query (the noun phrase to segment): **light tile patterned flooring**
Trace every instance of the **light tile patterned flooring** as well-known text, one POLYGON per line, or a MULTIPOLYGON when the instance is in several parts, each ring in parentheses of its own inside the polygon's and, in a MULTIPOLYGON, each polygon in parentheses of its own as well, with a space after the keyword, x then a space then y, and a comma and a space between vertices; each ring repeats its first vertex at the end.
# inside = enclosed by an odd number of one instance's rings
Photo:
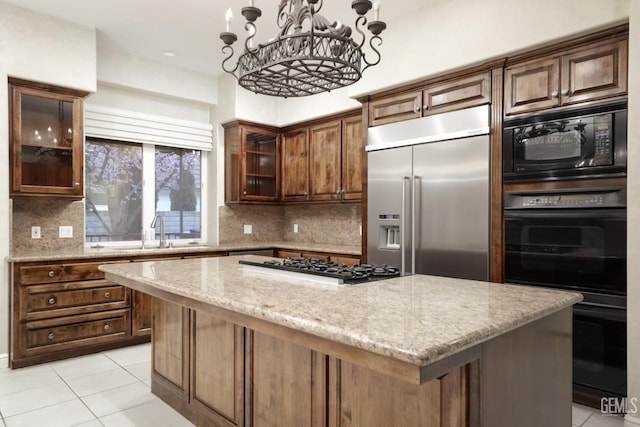
MULTIPOLYGON (((191 423, 150 392, 151 350, 149 344, 140 345, 16 370, 0 369, 0 401, 1 427, 41 427, 69 426, 86 427, 124 427, 128 426, 145 427, 171 427, 194 426, 191 423)), ((573 427, 624 427, 622 417, 602 416, 598 410, 578 405, 573 405, 573 427)))

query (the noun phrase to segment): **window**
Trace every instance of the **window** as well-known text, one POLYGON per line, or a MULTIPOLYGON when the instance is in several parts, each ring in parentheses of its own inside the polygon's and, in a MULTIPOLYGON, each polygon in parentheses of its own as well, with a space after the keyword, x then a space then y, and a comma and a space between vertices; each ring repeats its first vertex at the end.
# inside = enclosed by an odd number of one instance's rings
MULTIPOLYGON (((183 238, 200 238, 200 183, 201 179, 200 172, 201 156, 199 151, 179 148, 157 147, 155 151, 155 188, 156 212, 163 216, 165 232, 168 239, 183 238)), ((156 229, 156 239, 159 239, 159 229, 156 229)))
POLYGON ((135 144, 97 140, 86 140, 85 147, 85 210, 85 242, 120 241, 140 240, 142 227, 142 185, 143 181, 142 170, 142 148, 141 144, 135 144))
MULTIPOLYGON (((88 138, 85 144, 86 226, 86 243, 105 242, 141 241, 143 234, 150 239, 149 226, 155 214, 162 214, 166 239, 201 239, 202 157, 199 150, 142 144, 93 138, 88 138)), ((155 238, 159 239, 160 230, 158 226, 155 238)))

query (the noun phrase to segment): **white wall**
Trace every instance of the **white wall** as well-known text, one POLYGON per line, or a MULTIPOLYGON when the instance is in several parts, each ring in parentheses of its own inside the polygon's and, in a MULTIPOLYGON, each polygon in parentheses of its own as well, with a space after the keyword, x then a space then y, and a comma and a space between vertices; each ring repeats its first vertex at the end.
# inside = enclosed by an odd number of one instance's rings
MULTIPOLYGON (((9 226, 8 167, 9 163, 7 76, 15 77, 89 91, 96 91, 96 66, 95 31, 89 28, 52 19, 48 16, 31 12, 15 6, 0 2, 0 166, 4 173, 0 174, 0 204, 5 207, 0 210, 0 259, 4 260, 9 254, 10 243, 9 226)), ((5 262, 0 264, 0 320, 0 359, 8 353, 9 307, 9 271, 5 262)), ((6 363, 6 359, 2 359, 0 363, 6 363)))
MULTIPOLYGON (((629 95, 628 174, 628 276, 627 284, 628 288, 628 324, 627 331, 629 347, 628 352, 628 396, 640 399, 640 266, 637 261, 640 260, 640 98, 640 2, 634 0, 630 2, 629 75, 629 95)), ((628 415, 628 420, 640 425, 640 413, 628 415)))
POLYGON ((104 45, 99 47, 97 75, 98 80, 105 85, 121 86, 141 92, 147 92, 151 94, 161 94, 165 97, 170 97, 210 105, 217 104, 217 83, 215 78, 199 73, 150 61, 113 48, 109 46, 104 45))

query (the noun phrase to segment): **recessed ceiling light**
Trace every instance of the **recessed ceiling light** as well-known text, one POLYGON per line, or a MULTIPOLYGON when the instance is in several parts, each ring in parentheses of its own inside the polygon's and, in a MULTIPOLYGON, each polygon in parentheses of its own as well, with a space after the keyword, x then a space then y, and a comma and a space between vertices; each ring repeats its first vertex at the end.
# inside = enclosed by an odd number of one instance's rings
POLYGON ((176 52, 168 50, 164 50, 166 51, 162 51, 162 54, 167 57, 175 57, 177 55, 176 52))

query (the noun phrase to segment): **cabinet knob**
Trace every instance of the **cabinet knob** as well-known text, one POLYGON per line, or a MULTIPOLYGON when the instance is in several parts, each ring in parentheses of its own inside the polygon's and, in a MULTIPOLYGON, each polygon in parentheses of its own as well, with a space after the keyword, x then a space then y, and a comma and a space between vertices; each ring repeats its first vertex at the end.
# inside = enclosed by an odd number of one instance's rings
POLYGON ((49 271, 48 276, 52 278, 55 276, 55 271, 51 270, 53 271, 49 271))
POLYGON ((247 191, 245 191, 247 190, 243 191, 243 195, 247 196, 245 195, 247 195, 247 191))
POLYGON ((76 187, 80 187, 80 183, 79 182, 75 182, 74 185, 76 187))
POLYGON ((566 89, 564 90, 560 93, 564 96, 568 95, 569 91, 570 90, 566 89))
POLYGON ((557 98, 558 97, 558 93, 557 91, 553 91, 551 94, 551 95, 553 98, 557 98))
POLYGON ((55 338, 55 335, 53 333, 49 333, 48 335, 48 339, 51 340, 55 338))
POLYGON ((104 298, 109 298, 111 297, 111 293, 109 292, 105 292, 104 296, 106 297, 104 298))
POLYGON ((107 324, 105 324, 103 328, 106 332, 107 331, 110 329, 110 326, 107 324))
POLYGON ((308 194, 308 193, 306 190, 304 193, 304 196, 307 196, 308 194))
POLYGON ((424 105, 423 108, 423 110, 427 111, 429 108, 429 106, 428 105, 424 105))
POLYGON ((48 303, 51 305, 54 305, 57 301, 55 297, 51 297, 48 299, 48 303))

